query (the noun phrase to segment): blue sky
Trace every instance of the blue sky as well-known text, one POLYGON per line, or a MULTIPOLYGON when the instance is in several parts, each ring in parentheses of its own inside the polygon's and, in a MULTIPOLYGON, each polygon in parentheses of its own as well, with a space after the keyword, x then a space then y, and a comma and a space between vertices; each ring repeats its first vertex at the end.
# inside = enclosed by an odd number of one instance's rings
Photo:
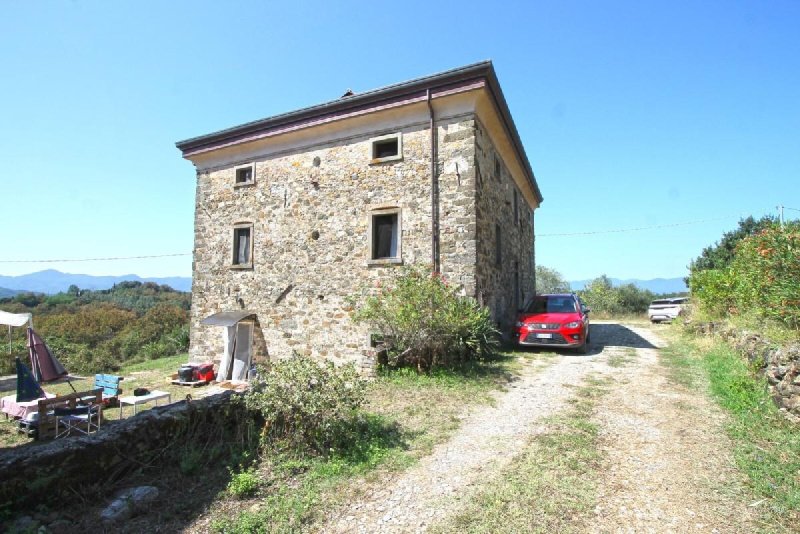
POLYGON ((776 214, 776 206, 800 207, 800 2, 399 2, 211 2, 193 1, 49 1, 0 3, 0 273, 14 275, 50 268, 88 274, 191 275, 191 255, 154 259, 60 263, 7 263, 12 260, 114 257, 190 253, 193 245, 194 170, 174 146, 175 141, 337 98, 349 87, 358 92, 491 58, 545 199, 536 216, 538 263, 557 269, 570 280, 598 277, 645 278, 684 276, 687 263, 746 215, 776 214), (610 233, 605 231, 685 223, 695 224, 610 233))

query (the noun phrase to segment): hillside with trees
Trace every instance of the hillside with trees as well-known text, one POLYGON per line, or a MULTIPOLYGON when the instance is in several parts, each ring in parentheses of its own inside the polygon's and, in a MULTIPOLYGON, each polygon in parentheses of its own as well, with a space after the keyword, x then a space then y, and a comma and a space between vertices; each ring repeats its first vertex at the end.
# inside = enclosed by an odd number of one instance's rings
MULTIPOLYGON (((35 329, 45 340, 58 359, 73 373, 91 373, 117 370, 122 363, 161 358, 188 350, 189 334, 188 319, 192 293, 173 290, 170 286, 147 282, 120 282, 108 290, 83 290, 73 285, 65 292, 49 295, 30 293, 23 293, 7 298, 0 299, 0 309, 13 313, 32 313, 35 329)), ((13 373, 14 356, 27 357, 24 327, 12 330, 11 354, 4 348, 2 360, 2 374, 13 373)))
POLYGON ((692 294, 701 312, 712 318, 738 318, 761 325, 765 320, 789 329, 796 334, 800 327, 800 221, 791 221, 782 226, 772 217, 767 216, 757 220, 749 217, 740 221, 737 229, 724 235, 718 243, 703 250, 702 255, 692 262, 689 283, 692 294))

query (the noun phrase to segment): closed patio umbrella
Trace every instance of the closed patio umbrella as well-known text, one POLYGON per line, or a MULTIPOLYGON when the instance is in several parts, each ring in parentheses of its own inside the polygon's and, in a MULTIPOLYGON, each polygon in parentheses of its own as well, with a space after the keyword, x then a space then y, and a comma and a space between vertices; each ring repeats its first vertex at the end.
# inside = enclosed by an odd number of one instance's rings
POLYGON ((16 358, 17 383, 16 402, 28 402, 45 396, 44 392, 26 366, 21 362, 19 358, 16 358))
POLYGON ((49 382, 65 376, 69 374, 62 364, 58 361, 44 341, 30 326, 27 330, 27 345, 29 352, 34 379, 38 382, 49 382))

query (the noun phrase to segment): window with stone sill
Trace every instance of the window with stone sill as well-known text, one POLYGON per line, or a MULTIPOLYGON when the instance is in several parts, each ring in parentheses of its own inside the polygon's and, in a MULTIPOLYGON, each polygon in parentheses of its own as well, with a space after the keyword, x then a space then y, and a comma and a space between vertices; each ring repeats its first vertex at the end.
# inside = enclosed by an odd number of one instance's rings
POLYGON ((253 227, 252 223, 237 223, 233 228, 232 251, 232 260, 231 267, 241 269, 252 268, 253 264, 253 227))
POLYGON ((402 160, 403 156, 402 133, 395 133, 374 138, 370 140, 371 152, 371 164, 402 160))
POLYGON ((249 164, 235 167, 235 179, 234 186, 239 187, 253 185, 255 182, 255 164, 249 164))
POLYGON ((391 264, 402 264, 401 241, 402 232, 401 227, 401 208, 383 208, 371 211, 369 215, 369 250, 368 263, 372 265, 391 264))

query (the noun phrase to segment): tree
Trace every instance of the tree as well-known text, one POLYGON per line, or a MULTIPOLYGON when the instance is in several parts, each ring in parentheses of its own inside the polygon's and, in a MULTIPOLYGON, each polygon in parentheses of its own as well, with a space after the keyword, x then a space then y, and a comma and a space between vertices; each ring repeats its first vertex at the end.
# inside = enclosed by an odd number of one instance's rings
POLYGON ((536 294, 559 293, 570 292, 570 285, 558 271, 538 264, 535 269, 536 281, 536 294))
POLYGON ((591 281, 583 290, 578 292, 582 300, 595 312, 603 312, 609 314, 616 314, 620 309, 619 296, 619 292, 615 290, 610 279, 606 275, 603 275, 591 281))
POLYGON ((724 233, 720 241, 711 246, 707 247, 702 251, 701 255, 690 263, 689 268, 692 273, 696 271, 714 269, 723 269, 728 267, 733 260, 738 243, 746 237, 754 235, 763 230, 775 225, 777 221, 776 216, 766 215, 757 220, 750 216, 739 221, 737 229, 724 233))

